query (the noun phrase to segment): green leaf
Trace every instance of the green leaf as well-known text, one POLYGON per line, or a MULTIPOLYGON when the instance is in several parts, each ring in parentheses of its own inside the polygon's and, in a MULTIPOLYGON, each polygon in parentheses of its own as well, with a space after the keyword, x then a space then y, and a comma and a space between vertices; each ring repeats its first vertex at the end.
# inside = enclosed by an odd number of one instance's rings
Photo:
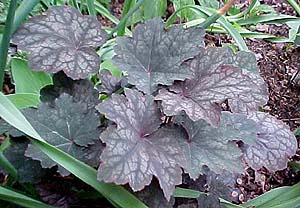
POLYGON ((89 13, 91 16, 96 16, 96 14, 94 2, 96 0, 86 0, 89 13))
POLYGON ((199 4, 202 6, 204 6, 212 8, 217 9, 219 8, 219 4, 220 4, 218 0, 198 0, 199 4))
MULTIPOLYGON (((173 4, 175 11, 183 7, 183 6, 190 5, 195 5, 195 4, 194 0, 173 0, 173 4)), ((191 9, 188 10, 184 10, 176 14, 181 18, 186 18, 188 21, 195 18, 196 14, 195 16, 195 11, 191 9)))
POLYGON ((244 19, 242 19, 236 22, 238 24, 242 26, 245 25, 261 23, 284 23, 290 21, 296 21, 300 19, 294 16, 281 14, 267 14, 265 15, 254 16, 244 19))
POLYGON ((3 200, 16 204, 17 204, 23 207, 30 208, 54 208, 53 206, 47 205, 43 203, 33 199, 24 195, 9 189, 0 186, 0 199, 3 200))
POLYGON ((182 188, 178 187, 177 187, 173 193, 172 196, 178 198, 197 198, 202 194, 206 194, 195 190, 182 188))
POLYGON ((41 137, 30 124, 19 110, 0 92, 0 116, 9 123, 16 128, 22 131, 33 138, 31 141, 46 154, 52 159, 87 184, 94 188, 98 191, 105 197, 112 202, 122 208, 134 207, 137 208, 147 208, 147 206, 145 205, 125 189, 119 186, 112 184, 108 184, 97 181, 97 171, 91 167, 83 163, 51 145, 44 141, 41 137))
POLYGON ((22 1, 18 8, 17 9, 15 13, 15 18, 13 24, 13 31, 14 33, 22 22, 26 19, 29 14, 33 9, 41 0, 32 0, 28 1, 22 1))
MULTIPOLYGON (((189 198, 196 199, 201 195, 206 195, 206 193, 191 189, 189 189, 177 187, 174 192, 172 196, 178 198, 189 198)), ((229 202, 225 200, 220 198, 220 203, 228 208, 242 208, 242 206, 236 205, 229 202)))
POLYGON ((248 51, 247 45, 238 31, 228 20, 228 19, 223 16, 218 15, 218 13, 216 13, 216 10, 209 8, 201 6, 195 5, 188 5, 181 8, 172 14, 168 19, 165 24, 168 26, 175 20, 175 15, 179 12, 186 9, 192 9, 199 12, 200 13, 206 18, 206 21, 202 22, 201 26, 205 28, 208 26, 210 26, 213 22, 217 21, 233 38, 236 42, 240 49, 241 50, 248 51))
POLYGON ((242 203, 242 207, 246 207, 265 208, 288 208, 286 207, 295 208, 299 208, 300 200, 300 184, 298 183, 292 186, 286 186, 274 189, 269 191, 264 194, 253 199, 243 204, 242 203))
POLYGON ((17 58, 13 58, 11 62, 11 68, 12 74, 14 81, 16 94, 11 94, 6 96, 20 109, 30 107, 36 107, 40 102, 40 90, 44 87, 52 84, 52 80, 51 76, 44 72, 31 71, 28 66, 26 61, 22 59, 17 58))
MULTIPOLYGON (((131 4, 135 1, 131 0, 125 0, 124 4, 123 5, 121 19, 125 17, 125 15, 126 15, 133 4, 131 4)), ((126 22, 124 22, 124 24, 120 26, 120 27, 117 32, 117 35, 120 36, 124 35, 126 26, 126 22)))
POLYGON ((29 107, 35 107, 40 103, 40 99, 38 94, 26 93, 20 93, 16 94, 10 94, 5 96, 19 109, 21 109, 29 107))
POLYGON ((15 11, 17 3, 17 0, 11 0, 10 3, 6 20, 5 27, 1 41, 0 48, 0 92, 2 89, 3 81, 5 68, 6 66, 7 56, 10 40, 13 30, 12 28, 15 15, 15 11))
POLYGON ((145 0, 143 4, 144 16, 145 20, 150 19, 158 16, 162 16, 166 10, 167 8, 167 0, 145 0))
POLYGON ((110 71, 113 75, 117 76, 121 76, 122 74, 122 72, 113 64, 111 60, 105 60, 105 61, 101 63, 100 68, 101 70, 106 69, 110 71))
POLYGON ((11 62, 11 68, 12 74, 15 84, 15 89, 16 93, 32 93, 38 95, 40 94, 40 90, 45 86, 53 84, 52 79, 50 75, 44 72, 40 71, 32 71, 28 66, 26 61, 22 59, 14 58, 13 58, 11 62))
POLYGON ((290 161, 292 162, 288 162, 288 166, 295 172, 296 172, 300 171, 300 163, 298 162, 294 162, 290 161))

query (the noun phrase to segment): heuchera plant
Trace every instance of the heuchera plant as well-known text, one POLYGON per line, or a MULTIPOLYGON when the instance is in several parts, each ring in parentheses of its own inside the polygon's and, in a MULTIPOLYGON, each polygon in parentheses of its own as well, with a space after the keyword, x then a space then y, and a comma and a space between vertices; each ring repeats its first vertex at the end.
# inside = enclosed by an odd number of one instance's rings
MULTIPOLYGON (((268 99, 268 92, 263 80, 259 75, 254 54, 247 52, 234 53, 228 48, 205 48, 203 42, 204 29, 195 27, 184 29, 182 25, 175 25, 165 28, 161 18, 156 18, 136 26, 131 37, 117 37, 112 62, 124 73, 124 77, 115 77, 107 71, 101 71, 100 76, 101 84, 97 88, 109 96, 101 102, 91 83, 86 80, 71 80, 86 78, 89 74, 98 72, 99 66, 99 58, 95 50, 106 41, 107 36, 95 18, 81 15, 77 10, 63 6, 50 8, 45 14, 31 18, 14 34, 13 41, 20 49, 28 52, 29 66, 34 70, 41 70, 52 73, 65 71, 54 75, 54 85, 42 90, 41 105, 36 109, 25 109, 24 114, 41 136, 51 144, 79 159, 98 168, 98 180, 106 182, 112 182, 118 184, 129 184, 133 191, 143 190, 156 177, 165 197, 169 200, 176 186, 182 184, 182 173, 186 173, 195 181, 207 168, 219 175, 224 171, 231 173, 242 173, 247 165, 256 170, 264 167, 272 171, 280 170, 286 168, 288 158, 295 153, 297 147, 296 140, 287 125, 266 113, 257 111, 259 106, 264 105, 268 99), (123 80, 127 79, 130 87, 124 88, 123 80), (227 105, 228 111, 222 111, 222 103, 227 105), (100 120, 103 115, 110 121, 100 120)), ((25 155, 41 162, 42 167, 47 168, 58 165, 40 151, 29 144, 25 155)), ((60 166, 58 171, 63 175, 69 174, 60 166)))

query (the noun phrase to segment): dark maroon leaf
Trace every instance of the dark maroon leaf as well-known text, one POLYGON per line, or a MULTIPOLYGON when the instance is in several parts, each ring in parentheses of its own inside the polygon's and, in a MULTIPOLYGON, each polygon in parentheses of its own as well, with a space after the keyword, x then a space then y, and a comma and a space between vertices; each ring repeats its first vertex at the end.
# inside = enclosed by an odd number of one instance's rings
POLYGON ((160 17, 146 21, 145 24, 139 24, 135 29, 133 33, 133 37, 123 37, 117 38, 117 44, 114 49, 116 55, 113 59, 114 64, 120 69, 127 72, 129 83, 136 85, 137 88, 148 94, 150 94, 156 91, 158 84, 163 84, 168 85, 172 84, 174 80, 183 80, 186 78, 191 77, 192 73, 187 67, 186 65, 181 65, 184 61, 197 55, 201 46, 203 46, 203 38, 204 30, 196 27, 185 29, 184 30, 182 25, 171 25, 168 29, 164 29, 164 25, 160 17))
POLYGON ((11 139, 10 142, 10 146, 4 150, 4 154, 5 156, 18 172, 18 181, 22 183, 36 183, 40 181, 45 172, 38 161, 35 161, 30 158, 24 156, 25 152, 26 149, 29 142, 27 139, 22 137, 23 138, 19 138, 11 139))
POLYGON ((152 133, 157 130, 162 122, 160 118, 161 116, 160 111, 154 101, 152 96, 148 95, 145 96, 141 93, 135 90, 125 89, 125 93, 126 97, 122 95, 113 94, 110 99, 105 100, 96 107, 99 112, 103 114, 109 119, 117 124, 118 129, 129 128, 133 128, 137 130, 139 134, 144 135, 148 135, 152 133))
POLYGON ((112 94, 114 92, 124 86, 124 82, 126 84, 125 78, 112 75, 111 72, 105 69, 104 69, 100 71, 99 79, 100 77, 101 84, 98 85, 98 89, 100 93, 104 93, 108 95, 112 94))
POLYGON ((21 132, 13 127, 5 121, 4 120, 0 118, 0 135, 5 134, 3 133, 7 133, 13 137, 20 137, 24 135, 25 134, 21 132))
POLYGON ((152 183, 148 186, 146 187, 141 191, 134 194, 150 208, 173 208, 174 202, 175 204, 175 199, 172 197, 170 201, 167 201, 163 194, 163 193, 159 187, 152 183))
MULTIPOLYGON (((76 157, 81 159, 80 160, 93 167, 98 168, 100 163, 100 157, 105 147, 105 145, 99 140, 94 141, 96 142, 94 143, 96 144, 90 145, 87 147, 83 148, 83 155, 79 155, 76 157)), ((81 154, 81 152, 78 153, 81 154)))
POLYGON ((46 182, 36 185, 36 189, 41 199, 42 200, 48 204, 54 206, 58 208, 70 208, 70 204, 75 201, 74 193, 72 193, 73 189, 72 184, 69 183, 61 180, 55 180, 48 183, 46 182))
POLYGON ((217 174, 212 171, 208 170, 205 174, 207 183, 207 190, 210 194, 229 201, 232 201, 231 194, 235 187, 237 176, 238 178, 238 174, 233 174, 229 172, 225 171, 224 170, 221 174, 217 174))
POLYGON ((122 129, 118 130, 113 127, 109 127, 106 131, 102 133, 101 138, 106 145, 106 147, 101 156, 102 163, 100 165, 98 172, 98 179, 107 182, 113 182, 117 184, 124 184, 129 183, 130 187, 135 191, 142 190, 145 186, 150 184, 153 176, 156 176, 159 181, 160 185, 164 192, 165 197, 169 200, 171 195, 175 189, 175 185, 181 184, 181 167, 177 164, 185 164, 184 158, 176 141, 174 138, 183 136, 181 131, 175 128, 162 128, 148 136, 141 136, 133 127, 130 129, 122 129))
POLYGON ((96 18, 89 16, 84 16, 77 10, 71 7, 65 6, 54 6, 45 12, 45 14, 33 17, 24 23, 13 36, 12 41, 17 45, 19 49, 28 51, 29 67, 35 70, 41 70, 53 73, 63 70, 67 75, 73 79, 85 78, 89 74, 97 72, 100 65, 99 58, 94 48, 101 46, 106 41, 107 37, 105 31, 101 29, 101 25, 96 18))
POLYGON ((241 151, 236 144, 232 141, 244 134, 239 132, 239 129, 236 129, 226 123, 221 123, 220 127, 215 128, 203 120, 200 120, 195 122, 190 119, 186 116, 176 116, 175 122, 182 125, 188 134, 188 139, 184 139, 184 137, 175 137, 179 143, 187 161, 187 165, 183 169, 189 174, 192 179, 197 179, 201 173, 205 173, 204 165, 208 166, 211 170, 217 173, 221 173, 222 171, 227 170, 231 172, 243 172, 243 167, 241 159, 242 155, 241 151))
POLYGON ((41 100, 42 102, 46 102, 52 105, 53 107, 55 104, 55 99, 59 97, 61 94, 66 93, 72 96, 74 102, 80 102, 78 101, 84 102, 87 106, 88 109, 94 109, 96 105, 101 102, 98 100, 99 94, 94 88, 93 84, 88 80, 78 80, 74 81, 70 78, 69 78, 62 72, 60 72, 53 75, 53 85, 51 85, 44 87, 41 91, 41 100))
MULTIPOLYGON (((41 136, 44 139, 51 144, 78 159, 85 161, 92 144, 99 145, 99 142, 95 143, 98 138, 101 131, 98 127, 99 125, 99 117, 91 108, 90 110, 86 108, 86 103, 81 101, 75 103, 72 96, 63 93, 59 98, 55 100, 55 106, 49 107, 45 102, 39 105, 38 109, 25 109, 24 114, 30 123, 41 136)), ((30 144, 26 152, 26 156, 41 161, 42 167, 50 168, 57 164, 41 151, 30 144)), ((67 173, 60 167, 59 167, 60 173, 67 173)))
POLYGON ((237 58, 229 48, 210 48, 206 50, 204 48, 199 55, 190 63, 190 67, 194 71, 195 75, 194 77, 183 82, 178 82, 170 87, 170 92, 163 88, 155 100, 161 100, 164 113, 169 116, 178 115, 181 111, 185 111, 190 118, 194 121, 201 119, 205 120, 216 127, 220 120, 221 110, 216 103, 225 101, 227 98, 231 109, 234 112, 247 112, 256 111, 259 106, 265 104, 268 99, 268 92, 262 79, 256 72, 250 72, 250 67, 246 65, 246 69, 239 65, 247 61, 252 61, 252 56, 249 52, 247 56, 238 56, 237 58))
POLYGON ((169 200, 176 186, 181 183, 181 167, 177 164, 185 164, 184 158, 178 145, 175 139, 177 137, 184 137, 183 133, 179 128, 165 127, 158 129, 161 123, 159 110, 154 101, 153 97, 148 95, 145 96, 141 93, 135 90, 125 89, 125 97, 121 95, 112 95, 112 98, 105 100, 96 108, 108 118, 116 122, 117 128, 111 126, 106 131, 101 134, 101 139, 107 145, 101 156, 102 162, 98 171, 98 179, 107 182, 113 182, 117 184, 129 184, 133 191, 141 191, 145 186, 150 184, 153 176, 156 176, 164 193, 165 197, 169 200))
POLYGON ((219 198, 217 196, 209 194, 208 195, 202 194, 198 197, 197 202, 198 200, 198 208, 226 208, 226 206, 222 205, 220 202, 219 198))

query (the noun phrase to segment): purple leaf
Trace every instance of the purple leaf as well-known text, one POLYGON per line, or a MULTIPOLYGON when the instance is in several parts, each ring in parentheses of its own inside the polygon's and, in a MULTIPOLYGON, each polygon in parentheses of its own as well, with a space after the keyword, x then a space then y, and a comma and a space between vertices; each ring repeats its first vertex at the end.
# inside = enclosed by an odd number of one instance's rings
MULTIPOLYGON (((63 93, 60 97, 55 100, 55 105, 49 108, 48 104, 43 103, 39 105, 38 109, 27 109, 23 112, 25 116, 34 128, 41 136, 44 139, 49 143, 82 161, 89 160, 88 156, 92 144, 99 145, 102 143, 96 141, 98 140, 101 130, 98 128, 99 124, 99 118, 97 114, 94 110, 86 108, 86 103, 82 101, 74 102, 72 96, 63 93)), ((50 168, 58 164, 52 160, 40 150, 33 146, 30 143, 26 152, 26 156, 30 157, 36 160, 40 160, 43 168, 50 168)), ((59 168, 60 173, 66 174, 65 170, 60 167, 59 168)))
POLYGON ((184 137, 176 137, 177 140, 184 154, 187 161, 187 165, 183 166, 185 171, 189 174, 191 178, 196 179, 200 176, 198 175, 205 173, 204 165, 208 166, 211 170, 217 173, 222 173, 224 169, 230 172, 235 172, 239 173, 243 172, 243 166, 241 158, 242 157, 242 153, 238 147, 233 141, 243 133, 240 133, 238 129, 234 129, 230 124, 223 123, 217 128, 213 127, 209 124, 203 120, 200 120, 195 122, 190 119, 186 116, 176 116, 175 122, 182 125, 188 134, 188 139, 184 139, 184 137))
POLYGON ((42 102, 46 102, 53 106, 55 105, 55 99, 59 97, 60 95, 64 93, 68 94, 72 96, 74 102, 79 102, 86 104, 86 108, 90 110, 91 109, 95 110, 95 106, 100 102, 98 98, 99 94, 97 90, 95 90, 93 84, 88 80, 77 80, 75 81, 68 77, 62 72, 60 72, 53 75, 53 85, 49 85, 45 87, 41 90, 41 100, 42 102))
POLYGON ((78 79, 87 77, 88 74, 95 73, 99 68, 99 58, 94 48, 101 46, 107 40, 107 35, 95 17, 88 16, 84 16, 76 9, 66 6, 53 6, 42 15, 36 16, 30 19, 21 26, 13 36, 12 42, 18 45, 19 49, 28 51, 29 67, 35 70, 41 70, 53 73, 63 70, 67 75, 73 79, 78 79))
POLYGON ((184 164, 185 162, 179 146, 174 138, 183 136, 181 131, 175 128, 162 128, 148 136, 142 136, 133 128, 119 130, 113 127, 109 127, 101 136, 102 141, 106 143, 106 147, 101 156, 102 163, 101 164, 98 171, 98 178, 100 181, 111 182, 118 184, 129 184, 133 191, 141 191, 145 186, 150 184, 153 176, 156 176, 164 193, 165 197, 169 200, 171 195, 175 189, 175 185, 181 184, 181 167, 177 164, 184 164))
POLYGON ((179 128, 165 127, 158 129, 161 123, 159 110, 154 101, 153 97, 148 95, 145 96, 141 93, 135 90, 126 89, 125 92, 126 97, 119 95, 113 95, 112 98, 105 100, 96 107, 103 114, 117 124, 117 128, 112 126, 101 134, 101 140, 107 145, 101 156, 102 162, 98 171, 98 179, 107 182, 113 182, 117 184, 124 184, 129 183, 130 187, 135 191, 142 190, 145 186, 150 184, 153 176, 156 176, 163 191, 168 201, 176 186, 181 183, 181 167, 177 164, 185 164, 184 158, 178 145, 175 138, 185 136, 179 128))
POLYGON ((111 94, 123 86, 126 85, 126 81, 125 77, 120 77, 112 75, 111 72, 105 69, 104 69, 100 71, 100 75, 99 76, 101 83, 98 87, 98 89, 100 93, 104 93, 109 95, 111 94))
POLYGON ((186 65, 182 65, 183 62, 197 55, 201 46, 203 46, 203 38, 204 30, 199 28, 193 28, 183 29, 183 25, 175 25, 171 26, 167 29, 164 29, 164 25, 160 17, 146 21, 145 24, 139 24, 134 30, 132 38, 128 37, 123 37, 117 38, 117 44, 114 49, 116 55, 113 59, 113 63, 120 69, 127 72, 129 83, 136 85, 137 88, 148 94, 150 94, 156 91, 158 84, 163 84, 168 85, 172 84, 174 80, 183 80, 186 78, 191 77, 192 73, 186 65))
MULTIPOLYGON (((247 56, 235 56, 230 48, 211 48, 206 50, 202 49, 201 53, 190 63, 190 67, 194 71, 195 75, 194 77, 183 82, 178 82, 171 86, 169 92, 165 89, 160 90, 159 94, 156 98, 156 100, 161 100, 164 113, 169 116, 178 115, 181 111, 185 111, 190 118, 194 121, 201 119, 205 120, 216 127, 220 120, 221 110, 216 103, 228 100, 230 107, 233 112, 247 112, 256 111, 258 106, 265 104, 268 98, 267 90, 263 81, 259 75, 239 67, 239 65, 245 61, 248 56, 249 61, 252 61, 252 56, 249 52, 247 56)), ((247 64, 247 69, 250 68, 247 64)))
POLYGON ((141 191, 134 194, 150 208, 173 208, 173 206, 175 203, 175 198, 171 197, 171 201, 167 201, 163 194, 163 193, 156 184, 152 183, 148 186, 146 187, 141 191))
POLYGON ((256 112, 249 115, 248 117, 253 120, 257 122, 257 139, 255 143, 248 145, 244 145, 243 149, 244 153, 244 157, 247 163, 254 169, 258 170, 263 167, 267 168, 271 171, 281 170, 287 167, 288 158, 295 154, 297 149, 297 141, 294 135, 290 130, 288 126, 281 121, 270 115, 262 112, 256 112))
POLYGON ((96 107, 99 112, 103 114, 109 119, 117 124, 118 129, 122 129, 131 128, 142 132, 137 132, 142 135, 148 135, 152 133, 159 128, 160 124, 162 123, 160 110, 154 101, 154 98, 150 95, 145 96, 141 93, 135 90, 125 89, 126 98, 123 95, 113 94, 111 99, 106 99, 96 107))
POLYGON ((221 204, 219 198, 217 196, 209 194, 208 195, 202 194, 197 198, 198 204, 198 208, 226 208, 226 206, 221 204))
POLYGON ((41 179, 45 174, 45 172, 38 161, 35 161, 30 158, 24 156, 25 151, 29 142, 30 141, 25 138, 13 138, 15 139, 10 139, 10 146, 4 150, 3 154, 14 167, 17 170, 18 174, 18 181, 22 183, 32 183, 34 184, 41 181, 41 179))

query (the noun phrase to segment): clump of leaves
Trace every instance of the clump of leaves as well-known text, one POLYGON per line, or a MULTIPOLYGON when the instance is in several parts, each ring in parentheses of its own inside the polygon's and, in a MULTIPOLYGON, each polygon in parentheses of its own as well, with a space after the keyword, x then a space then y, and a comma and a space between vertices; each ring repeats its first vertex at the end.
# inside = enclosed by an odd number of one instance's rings
MULTIPOLYGON (((182 172, 187 173, 193 180, 206 173, 204 166, 219 175, 226 171, 230 173, 242 173, 247 165, 256 170, 265 167, 272 171, 286 168, 288 157, 294 154, 297 148, 296 139, 285 124, 268 114, 257 111, 258 107, 265 104, 268 98, 268 91, 257 70, 255 56, 249 52, 240 52, 235 54, 228 48, 204 48, 203 41, 204 30, 196 27, 185 29, 180 25, 175 25, 165 28, 161 19, 156 18, 136 26, 132 37, 118 37, 114 51, 113 63, 126 74, 130 88, 123 87, 121 78, 115 78, 107 70, 100 73, 101 84, 97 87, 101 92, 107 94, 108 98, 101 102, 93 99, 95 91, 87 85, 87 80, 74 81, 70 78, 76 79, 83 78, 97 70, 99 58, 95 56, 93 47, 101 45, 106 38, 92 18, 84 16, 67 7, 52 7, 45 15, 33 18, 23 25, 14 36, 14 41, 22 48, 29 51, 29 62, 31 67, 51 72, 63 70, 68 77, 58 76, 54 81, 54 86, 42 91, 42 104, 36 109, 26 109, 24 114, 44 139, 73 156, 83 161, 93 158, 98 164, 98 180, 120 184, 129 184, 133 191, 142 191, 156 177, 166 199, 170 200, 176 185, 182 184, 182 172), (100 120, 94 109, 95 108, 110 121, 99 124, 100 120), (229 112, 222 111, 221 103, 228 103, 229 112), (104 123, 108 127, 102 132, 98 127, 104 123), (105 147, 98 139, 99 135, 105 147)), ((57 164, 29 145, 25 154, 34 159, 40 160, 43 167, 51 167, 57 164)), ((60 173, 65 174, 62 168, 59 168, 60 173)))

